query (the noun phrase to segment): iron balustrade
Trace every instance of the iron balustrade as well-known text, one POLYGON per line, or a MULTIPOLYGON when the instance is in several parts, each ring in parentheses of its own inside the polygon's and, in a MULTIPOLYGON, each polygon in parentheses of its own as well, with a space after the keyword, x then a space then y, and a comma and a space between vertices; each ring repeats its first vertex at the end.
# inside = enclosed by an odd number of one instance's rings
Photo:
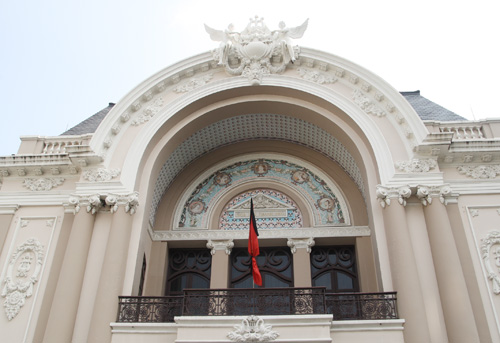
POLYGON ((267 288, 245 289, 186 289, 183 296, 141 297, 119 296, 118 322, 174 322, 174 316, 224 316, 247 315, 278 315, 333 314, 333 320, 363 320, 398 319, 396 293, 326 293, 325 287, 312 287, 310 288, 267 288))

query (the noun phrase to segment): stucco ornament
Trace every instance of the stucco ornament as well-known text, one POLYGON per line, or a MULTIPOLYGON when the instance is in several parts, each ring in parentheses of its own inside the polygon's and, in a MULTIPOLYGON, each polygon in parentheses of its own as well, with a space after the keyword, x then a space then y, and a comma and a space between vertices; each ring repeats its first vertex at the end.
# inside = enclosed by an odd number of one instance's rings
POLYGON ((384 187, 379 185, 376 189, 376 196, 382 208, 386 208, 385 207, 390 205, 391 201, 388 195, 388 189, 384 187))
POLYGON ((396 168, 397 168, 401 171, 409 173, 423 173, 428 172, 433 169, 437 166, 436 160, 432 159, 413 159, 409 161, 399 161, 395 163, 396 168))
POLYGON ((106 206, 107 204, 110 208, 110 212, 112 213, 115 213, 118 209, 118 200, 117 196, 111 194, 106 196, 105 200, 106 206))
POLYGON ((267 342, 275 340, 280 334, 272 330, 272 326, 264 324, 264 320, 263 319, 253 315, 252 315, 242 320, 242 325, 234 325, 234 331, 231 331, 227 336, 231 341, 236 342, 267 342))
POLYGON ((418 185, 420 186, 417 186, 417 191, 416 195, 417 197, 421 202, 424 206, 430 205, 432 203, 432 199, 429 188, 430 187, 418 185))
POLYGON ((308 20, 298 27, 287 28, 284 22, 280 22, 278 30, 271 31, 264 23, 264 19, 256 16, 250 19, 250 21, 246 28, 241 32, 235 32, 232 23, 225 31, 217 30, 205 25, 206 31, 212 40, 220 42, 219 48, 213 51, 214 60, 224 67, 229 74, 246 76, 253 85, 260 84, 264 75, 283 72, 290 62, 294 63, 299 54, 299 50, 297 46, 293 46, 291 40, 301 38, 307 28, 308 20))
POLYGON ((464 174, 468 177, 475 179, 489 179, 496 178, 496 176, 500 174, 500 165, 481 165, 477 166, 458 166, 457 169, 460 174, 464 174))
POLYGON ((103 182, 110 181, 114 178, 121 174, 119 169, 114 169, 96 168, 98 169, 86 170, 83 174, 83 178, 88 181, 91 182, 103 182))
POLYGON ((101 200, 99 195, 90 195, 88 199, 87 212, 93 214, 97 213, 98 211, 102 206, 101 200))
POLYGON ((55 178, 29 178, 24 180, 23 182, 23 186, 32 191, 48 191, 57 186, 61 185, 65 180, 64 178, 57 177, 55 178))
POLYGON ((130 194, 127 198, 125 206, 125 212, 130 214, 131 215, 135 214, 136 211, 138 206, 139 206, 139 195, 136 193, 132 193, 134 194, 130 194))
POLYGON ((486 237, 481 240, 481 250, 484 267, 486 271, 488 279, 492 280, 492 287, 493 293, 497 295, 500 294, 500 231, 491 231, 486 237), (494 267, 492 264, 493 261, 494 267), (493 255, 492 257, 491 252, 493 255))
POLYGON ((19 312, 24 305, 27 299, 33 295, 34 286, 39 280, 43 262, 43 246, 36 238, 31 238, 17 248, 10 258, 5 278, 3 282, 4 285, 2 289, 1 296, 5 298, 4 303, 5 312, 9 321, 13 319, 19 312))

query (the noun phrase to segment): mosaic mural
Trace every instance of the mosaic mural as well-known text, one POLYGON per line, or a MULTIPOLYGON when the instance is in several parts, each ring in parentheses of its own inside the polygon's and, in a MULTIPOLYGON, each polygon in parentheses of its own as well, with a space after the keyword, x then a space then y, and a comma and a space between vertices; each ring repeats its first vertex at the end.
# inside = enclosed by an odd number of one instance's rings
POLYGON ((339 141, 326 131, 319 127, 303 120, 288 116, 264 113, 265 114, 250 114, 237 116, 225 119, 205 127, 188 138, 175 150, 165 162, 156 181, 150 212, 150 223, 154 225, 157 207, 163 195, 180 171, 196 158, 222 146, 232 143, 256 139, 269 139, 286 141, 305 146, 321 153, 338 163, 354 181, 363 195, 365 191, 362 177, 353 157, 339 141))
POLYGON ((302 215, 294 201, 279 191, 267 189, 258 189, 247 192, 241 194, 232 199, 226 206, 220 218, 219 225, 219 229, 225 230, 248 229, 249 225, 250 203, 250 199, 253 199, 255 216, 258 229, 299 228, 303 226, 302 215))
MULTIPOLYGON (((254 159, 235 163, 212 174, 197 186, 187 200, 178 221, 179 228, 207 228, 207 211, 227 188, 244 182, 261 178, 265 180, 273 180, 290 185, 306 199, 312 206, 315 225, 332 225, 345 223, 343 211, 337 197, 323 180, 306 168, 283 160, 263 159, 254 159)), ((285 204, 291 209, 298 208, 293 202, 280 193, 276 192, 271 194, 263 193, 269 200, 273 199, 277 203, 285 204)), ((300 227, 302 220, 298 212, 287 222, 294 223, 287 227, 300 227)), ((244 203, 250 196, 246 198, 240 198, 234 203, 229 207, 244 203)), ((224 228, 233 228, 228 222, 224 228)), ((276 222, 277 218, 272 220, 276 222)))

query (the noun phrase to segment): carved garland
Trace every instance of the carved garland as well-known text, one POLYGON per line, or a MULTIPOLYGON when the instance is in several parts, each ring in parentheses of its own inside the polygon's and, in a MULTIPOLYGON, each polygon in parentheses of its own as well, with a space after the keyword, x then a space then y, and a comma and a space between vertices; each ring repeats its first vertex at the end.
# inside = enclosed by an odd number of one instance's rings
POLYGON ((491 179, 496 178, 496 176, 500 174, 500 165, 481 165, 477 166, 458 166, 457 168, 458 172, 474 179, 491 179))
POLYGON ((48 191, 55 187, 56 187, 62 184, 65 180, 66 179, 58 177, 56 178, 29 178, 24 180, 23 182, 23 186, 32 191, 48 191))
POLYGON ((5 298, 4 304, 5 312, 9 321, 13 319, 19 313, 20 309, 24 306, 26 299, 32 296, 34 286, 39 280, 43 262, 43 246, 36 238, 29 238, 26 242, 19 246, 12 256, 9 262, 6 276, 3 282, 4 286, 0 295, 5 298), (34 268, 31 264, 35 264, 34 268))

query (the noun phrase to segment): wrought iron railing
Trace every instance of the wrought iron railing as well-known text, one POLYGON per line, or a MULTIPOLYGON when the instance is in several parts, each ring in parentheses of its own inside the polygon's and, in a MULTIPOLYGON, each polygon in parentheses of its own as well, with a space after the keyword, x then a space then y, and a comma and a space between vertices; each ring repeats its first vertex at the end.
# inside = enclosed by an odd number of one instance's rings
POLYGON ((175 316, 222 316, 245 315, 286 315, 309 314, 333 314, 333 320, 356 320, 397 319, 396 293, 326 293, 325 288, 317 287, 310 288, 269 288, 247 289, 186 289, 183 296, 147 297, 119 297, 118 322, 173 322, 175 316))

